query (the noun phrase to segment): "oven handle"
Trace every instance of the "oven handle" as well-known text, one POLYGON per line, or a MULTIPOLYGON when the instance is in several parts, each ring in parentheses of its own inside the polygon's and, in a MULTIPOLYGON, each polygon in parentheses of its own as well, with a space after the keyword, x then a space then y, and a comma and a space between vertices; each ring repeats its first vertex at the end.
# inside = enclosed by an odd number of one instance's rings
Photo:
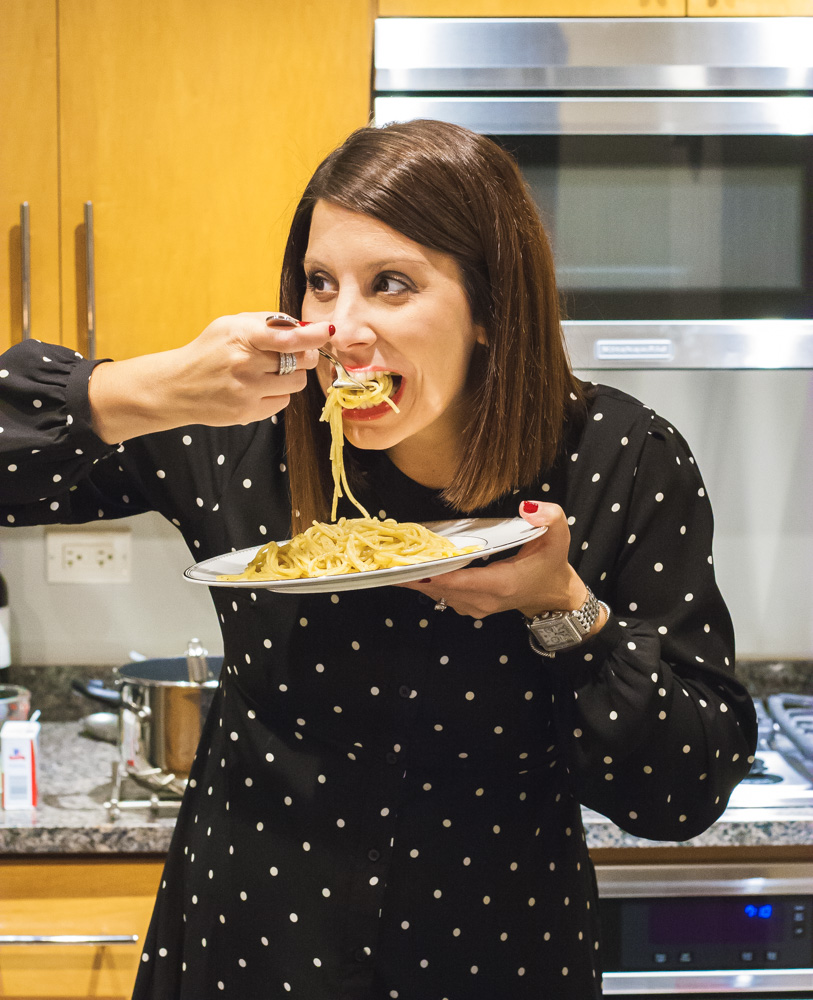
POLYGON ((384 97, 376 97, 374 104, 375 124, 424 118, 442 119, 487 135, 809 135, 813 134, 813 98, 792 96, 764 97, 688 97, 684 98, 596 97, 384 97))
POLYGON ((763 969, 714 971, 696 970, 637 972, 605 972, 603 976, 603 992, 604 996, 621 995, 639 995, 643 996, 685 994, 731 994, 742 995, 742 991, 759 991, 800 990, 813 991, 813 968, 767 970, 763 969))

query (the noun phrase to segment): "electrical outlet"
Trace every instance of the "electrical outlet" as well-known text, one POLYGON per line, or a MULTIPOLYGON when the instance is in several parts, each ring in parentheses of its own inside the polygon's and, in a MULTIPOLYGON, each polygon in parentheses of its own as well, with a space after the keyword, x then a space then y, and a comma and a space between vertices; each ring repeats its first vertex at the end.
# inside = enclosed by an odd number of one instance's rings
POLYGON ((51 583, 129 583, 131 579, 131 532, 125 529, 97 531, 71 531, 55 530, 46 532, 46 580, 51 583))

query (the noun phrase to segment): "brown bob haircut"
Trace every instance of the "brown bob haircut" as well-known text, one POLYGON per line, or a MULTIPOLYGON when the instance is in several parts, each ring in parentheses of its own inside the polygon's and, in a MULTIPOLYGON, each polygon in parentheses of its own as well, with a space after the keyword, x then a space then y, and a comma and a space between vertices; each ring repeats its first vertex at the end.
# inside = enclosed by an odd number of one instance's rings
MULTIPOLYGON (((470 376, 471 417, 464 435, 460 466, 443 496, 450 506, 466 513, 477 511, 514 489, 530 486, 555 461, 568 417, 582 408, 582 386, 571 372, 561 329, 559 302, 550 245, 531 196, 513 158, 490 139, 453 124, 427 119, 357 130, 319 165, 297 206, 285 250, 280 287, 280 309, 299 317, 307 284, 303 268, 313 208, 321 200, 372 217, 419 244, 451 256, 457 261, 474 320, 485 328, 488 345, 475 349, 470 376)), ((306 390, 293 395, 285 416, 294 531, 301 530, 315 520, 327 520, 332 492, 327 424, 317 422, 325 399, 316 379, 310 379, 306 390)))

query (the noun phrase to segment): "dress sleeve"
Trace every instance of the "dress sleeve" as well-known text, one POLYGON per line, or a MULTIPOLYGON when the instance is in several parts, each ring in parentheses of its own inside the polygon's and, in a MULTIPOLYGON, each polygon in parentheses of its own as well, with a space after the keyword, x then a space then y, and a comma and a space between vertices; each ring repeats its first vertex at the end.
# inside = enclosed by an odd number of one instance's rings
POLYGON ((753 703, 745 688, 734 678, 734 637, 730 617, 715 581, 712 557, 713 515, 699 471, 684 439, 660 418, 653 418, 639 455, 619 550, 605 579, 590 583, 612 609, 610 620, 596 637, 552 662, 561 684, 558 723, 567 764, 580 800, 631 833, 648 839, 685 841, 709 827, 724 810, 733 787, 748 773, 756 745, 756 721, 753 703))
POLYGON ((148 501, 123 479, 114 457, 117 448, 102 441, 92 429, 87 385, 95 365, 73 350, 32 340, 19 343, 0 356, 0 524, 21 525, 82 522, 105 517, 121 517, 149 509, 148 501), (109 474, 115 466, 119 479, 114 488, 109 474))

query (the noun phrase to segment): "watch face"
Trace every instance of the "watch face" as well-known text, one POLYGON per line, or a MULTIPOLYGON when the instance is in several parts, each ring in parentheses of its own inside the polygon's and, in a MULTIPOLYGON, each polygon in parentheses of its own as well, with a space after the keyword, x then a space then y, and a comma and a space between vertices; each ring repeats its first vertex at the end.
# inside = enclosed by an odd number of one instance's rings
POLYGON ((535 622, 530 626, 531 630, 544 649, 551 652, 572 647, 579 644, 583 641, 583 635, 567 614, 560 617, 552 617, 546 620, 535 622))

